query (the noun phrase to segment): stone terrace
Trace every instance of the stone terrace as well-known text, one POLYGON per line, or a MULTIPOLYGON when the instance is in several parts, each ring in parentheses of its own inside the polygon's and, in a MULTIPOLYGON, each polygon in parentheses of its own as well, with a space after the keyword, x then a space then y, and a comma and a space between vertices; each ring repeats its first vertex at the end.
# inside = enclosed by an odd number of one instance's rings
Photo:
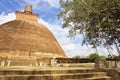
POLYGON ((16 67, 13 66, 9 67, 0 67, 0 80, 111 80, 113 79, 109 76, 108 76, 106 72, 96 69, 90 68, 74 67, 36 67, 18 66, 16 67))

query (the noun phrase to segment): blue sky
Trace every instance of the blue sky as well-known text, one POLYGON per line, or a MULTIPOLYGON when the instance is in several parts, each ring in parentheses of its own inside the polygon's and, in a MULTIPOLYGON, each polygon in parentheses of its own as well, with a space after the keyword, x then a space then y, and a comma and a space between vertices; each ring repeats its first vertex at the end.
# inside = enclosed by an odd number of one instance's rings
MULTIPOLYGON (((0 13, 5 12, 5 14, 7 14, 13 12, 19 11, 23 11, 24 7, 24 6, 28 5, 32 5, 33 7, 33 13, 36 13, 40 15, 39 17, 43 18, 44 20, 48 21, 52 19, 53 19, 53 20, 57 18, 57 13, 58 15, 60 8, 59 10, 59 5, 57 0, 56 3, 49 2, 49 0, 0 0, 0 13)), ((53 1, 55 0, 50 0, 53 1)))
MULTIPOLYGON (((38 22, 43 24, 48 27, 48 29, 52 31, 52 33, 53 33, 60 44, 68 57, 76 56, 77 55, 82 56, 86 56, 90 54, 90 53, 94 53, 96 51, 90 46, 88 47, 84 45, 85 46, 81 46, 82 36, 82 35, 77 36, 77 38, 75 39, 70 39, 66 36, 68 36, 68 29, 66 28, 67 29, 62 29, 62 21, 60 20, 58 20, 57 15, 60 11, 59 0, 0 0, 0 24, 3 24, 4 23, 15 19, 15 12, 18 11, 24 11, 24 7, 27 5, 32 5, 33 9, 33 13, 35 13, 39 14, 39 17, 38 22)), ((101 55, 105 55, 107 54, 107 50, 102 47, 99 47, 98 50, 101 55)), ((114 53, 116 53, 116 50, 113 50, 114 53)))

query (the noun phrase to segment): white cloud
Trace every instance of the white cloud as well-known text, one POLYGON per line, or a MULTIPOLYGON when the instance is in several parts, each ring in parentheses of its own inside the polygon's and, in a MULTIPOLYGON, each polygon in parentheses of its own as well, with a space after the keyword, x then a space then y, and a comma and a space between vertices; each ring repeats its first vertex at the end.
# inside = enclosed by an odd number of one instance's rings
POLYGON ((0 24, 2 24, 9 21, 14 20, 16 18, 15 13, 8 13, 6 16, 3 11, 0 15, 0 24))
POLYGON ((52 7, 54 7, 58 8, 59 6, 59 0, 43 0, 49 3, 52 7))
MULTIPOLYGON (((47 6, 49 5, 50 6, 56 8, 60 7, 59 6, 59 0, 23 0, 25 3, 30 4, 32 5, 34 9, 40 9, 40 8, 44 6, 44 8, 50 8, 47 6), (41 5, 42 5, 42 6, 41 7, 41 5), (39 6, 39 7, 38 8, 38 6, 39 6), (48 5, 47 5, 47 4, 48 4, 48 5)), ((43 8, 42 8, 42 9, 43 9, 43 8)))

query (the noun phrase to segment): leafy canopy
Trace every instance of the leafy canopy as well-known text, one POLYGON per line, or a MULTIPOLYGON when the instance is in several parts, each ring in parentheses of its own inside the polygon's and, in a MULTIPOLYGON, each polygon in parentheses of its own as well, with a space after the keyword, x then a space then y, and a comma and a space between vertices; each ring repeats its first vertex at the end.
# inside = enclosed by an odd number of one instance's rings
POLYGON ((61 11, 58 15, 58 18, 62 18, 63 22, 63 28, 69 28, 69 33, 70 37, 75 37, 77 35, 82 34, 84 38, 83 43, 84 44, 92 44, 94 47, 101 46, 101 45, 106 47, 108 45, 110 46, 114 44, 117 48, 117 50, 120 54, 119 46, 120 46, 120 12, 120 0, 60 0, 61 11))

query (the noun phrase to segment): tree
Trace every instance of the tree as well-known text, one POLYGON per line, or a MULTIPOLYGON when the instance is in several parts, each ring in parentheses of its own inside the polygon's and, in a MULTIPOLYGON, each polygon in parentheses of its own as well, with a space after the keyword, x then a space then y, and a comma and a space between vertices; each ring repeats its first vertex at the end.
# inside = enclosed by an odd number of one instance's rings
POLYGON ((112 55, 108 55, 107 58, 108 59, 119 60, 120 60, 120 57, 115 55, 111 56, 112 55))
POLYGON ((76 55, 78 56, 73 56, 74 59, 80 59, 80 56, 76 55))
POLYGON ((69 28, 69 31, 70 37, 75 37, 77 35, 82 34, 84 38, 83 40, 83 44, 89 44, 93 45, 93 46, 97 51, 97 46, 105 46, 105 48, 108 44, 110 46, 115 45, 117 50, 120 56, 120 49, 119 51, 120 45, 120 11, 120 0, 86 0, 60 0, 61 12, 58 14, 58 18, 62 18, 63 22, 63 28, 69 28))
POLYGON ((88 58, 92 60, 94 60, 100 58, 100 57, 97 53, 93 53, 91 54, 86 58, 88 58))

